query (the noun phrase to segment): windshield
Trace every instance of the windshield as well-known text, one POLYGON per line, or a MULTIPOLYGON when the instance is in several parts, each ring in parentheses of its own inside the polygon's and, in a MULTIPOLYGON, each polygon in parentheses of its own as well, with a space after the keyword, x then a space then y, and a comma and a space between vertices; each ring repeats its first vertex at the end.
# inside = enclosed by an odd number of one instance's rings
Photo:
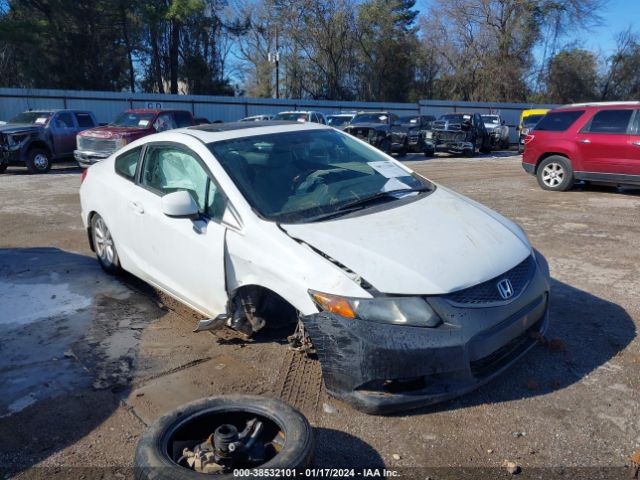
POLYGON ((385 113, 374 113, 372 114, 357 114, 353 119, 351 123, 353 124, 362 123, 374 123, 387 124, 389 116, 385 113))
POLYGON ((541 114, 537 115, 532 115, 528 116, 523 119, 523 127, 527 127, 530 128, 535 126, 544 116, 544 114, 541 114))
POLYGON ((471 115, 465 114, 445 114, 440 117, 439 120, 447 121, 455 123, 462 123, 466 121, 468 122, 471 121, 471 115))
POLYGON ((400 117, 399 120, 401 124, 406 125, 419 125, 420 123, 420 117, 414 116, 406 116, 404 117, 400 117))
POLYGON ((499 118, 498 116, 488 115, 482 115, 482 120, 483 118, 484 123, 498 124, 500 123, 499 118))
POLYGON ((155 113, 144 113, 126 112, 122 112, 115 120, 115 121, 109 124, 110 126, 123 127, 127 127, 146 128, 152 122, 156 115, 155 113))
POLYGON ((8 123, 20 123, 25 124, 46 125, 49 121, 52 115, 50 112, 24 112, 17 115, 11 119, 8 123))
POLYGON ((308 119, 308 114, 304 113, 297 113, 294 112, 290 113, 279 113, 272 119, 276 120, 291 121, 295 121, 306 122, 308 119))
POLYGON ((331 126, 340 126, 348 124, 351 120, 352 120, 353 116, 328 116, 327 119, 327 124, 331 126))
POLYGON ((209 148, 252 207, 266 219, 286 223, 296 223, 312 221, 329 214, 341 215, 350 211, 340 209, 355 201, 395 190, 406 190, 402 193, 391 194, 381 200, 396 200, 395 196, 418 195, 425 193, 406 192, 407 189, 434 189, 433 185, 388 159, 385 155, 336 130, 323 129, 280 133, 247 137, 217 142, 209 144, 209 148))

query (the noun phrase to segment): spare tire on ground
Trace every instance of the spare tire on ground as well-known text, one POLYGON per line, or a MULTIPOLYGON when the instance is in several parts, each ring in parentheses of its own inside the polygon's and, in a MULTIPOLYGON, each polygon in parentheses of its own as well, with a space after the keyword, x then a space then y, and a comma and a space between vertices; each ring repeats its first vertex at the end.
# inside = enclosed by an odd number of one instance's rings
POLYGON ((137 480, 192 480, 206 478, 203 474, 212 474, 213 478, 222 480, 249 477, 256 478, 255 473, 262 469, 304 469, 310 464, 314 447, 313 432, 306 418, 298 411, 281 401, 265 397, 244 395, 230 395, 206 398, 185 405, 166 414, 151 425, 139 441, 134 460, 135 476, 137 480))

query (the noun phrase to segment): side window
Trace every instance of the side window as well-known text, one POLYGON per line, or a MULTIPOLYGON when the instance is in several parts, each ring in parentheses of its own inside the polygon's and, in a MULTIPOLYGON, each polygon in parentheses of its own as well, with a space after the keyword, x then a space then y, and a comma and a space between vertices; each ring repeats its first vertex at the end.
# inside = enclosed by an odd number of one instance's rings
POLYGON ((187 127, 193 124, 191 113, 184 111, 178 111, 173 113, 174 118, 177 128, 187 127))
POLYGON ((632 109, 622 109, 620 110, 603 110, 596 113, 590 122, 586 130, 587 132, 592 133, 621 134, 626 134, 633 111, 632 109))
POLYGON ((116 173, 122 176, 127 179, 132 180, 134 179, 141 152, 141 148, 136 148, 116 157, 115 162, 115 169, 116 173))
POLYGON ((54 123, 57 128, 64 129, 70 129, 74 128, 74 122, 71 113, 67 112, 60 112, 56 115, 54 123))
POLYGON ((632 134, 636 135, 640 135, 640 110, 636 109, 635 111, 634 126, 632 129, 632 134))
POLYGON ((203 166, 192 154, 178 148, 170 146, 153 146, 147 148, 142 169, 141 184, 161 195, 181 190, 187 190, 198 205, 202 213, 212 218, 221 218, 224 212, 225 200, 216 183, 211 180, 203 166))
POLYGON ((90 128, 94 126, 94 123, 92 118, 89 114, 85 113, 75 113, 76 118, 78 125, 79 128, 90 128))
POLYGON ((157 132, 160 132, 176 128, 175 122, 172 113, 164 113, 159 115, 153 125, 153 126, 157 132))

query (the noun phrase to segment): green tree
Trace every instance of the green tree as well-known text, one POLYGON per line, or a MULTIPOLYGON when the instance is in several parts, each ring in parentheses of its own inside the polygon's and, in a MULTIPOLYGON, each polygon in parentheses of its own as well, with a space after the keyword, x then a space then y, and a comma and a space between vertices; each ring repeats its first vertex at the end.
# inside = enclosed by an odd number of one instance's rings
POLYGON ((598 84, 597 61, 595 55, 591 52, 580 49, 562 50, 549 61, 546 84, 546 97, 549 102, 556 103, 572 103, 598 100, 598 84))

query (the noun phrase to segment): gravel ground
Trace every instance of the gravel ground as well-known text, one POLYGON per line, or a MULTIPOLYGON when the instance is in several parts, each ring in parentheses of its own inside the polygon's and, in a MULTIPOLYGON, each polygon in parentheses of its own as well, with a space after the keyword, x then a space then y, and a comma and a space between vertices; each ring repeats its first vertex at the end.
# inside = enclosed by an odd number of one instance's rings
POLYGON ((316 428, 316 467, 387 467, 409 478, 507 478, 506 459, 521 467, 520 478, 630 478, 629 456, 640 448, 640 343, 635 336, 640 316, 640 249, 640 194, 636 191, 582 185, 567 194, 541 191, 534 178, 523 173, 518 155, 506 152, 498 155, 469 158, 408 156, 405 164, 435 181, 491 207, 524 226, 533 244, 548 259, 552 273, 551 322, 547 346, 537 346, 527 357, 495 381, 459 399, 408 414, 385 417, 367 416, 332 398, 318 387, 319 369, 316 361, 304 363, 306 381, 287 386, 292 363, 300 361, 284 345, 285 332, 247 344, 235 341, 233 335, 192 334, 197 315, 131 277, 112 279, 103 274, 93 259, 79 216, 79 169, 62 164, 47 175, 29 175, 15 168, 0 176, 0 355, 0 477, 35 478, 129 478, 137 438, 156 417, 180 404, 212 394, 242 392, 278 396, 300 407, 316 428))

